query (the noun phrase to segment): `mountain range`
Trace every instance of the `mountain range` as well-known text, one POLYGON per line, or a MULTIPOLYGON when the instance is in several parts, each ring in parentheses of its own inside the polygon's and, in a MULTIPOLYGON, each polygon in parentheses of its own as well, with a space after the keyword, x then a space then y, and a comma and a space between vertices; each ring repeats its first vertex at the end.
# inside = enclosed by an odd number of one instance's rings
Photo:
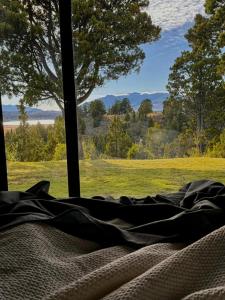
MULTIPOLYGON (((153 104, 153 111, 163 111, 163 102, 168 98, 168 93, 164 92, 150 93, 141 93, 135 92, 131 93, 122 95, 108 95, 101 98, 105 105, 106 109, 109 109, 117 100, 121 100, 125 98, 128 98, 134 110, 137 110, 141 103, 145 99, 150 99, 153 104)), ((61 111, 51 110, 44 110, 30 107, 26 107, 26 111, 30 120, 54 120, 57 116, 61 115, 61 111)), ((4 121, 13 121, 18 120, 19 113, 17 105, 3 105, 3 113, 4 121)))
POLYGON ((163 109, 163 103, 167 98, 170 95, 166 92, 147 93, 143 93, 133 92, 135 93, 131 93, 120 95, 108 95, 101 98, 100 99, 104 102, 106 109, 109 109, 116 101, 121 100, 125 98, 128 98, 133 109, 136 110, 138 109, 142 101, 146 99, 150 99, 152 101, 153 105, 153 110, 156 111, 162 111, 163 109))
MULTIPOLYGON (((26 107, 26 111, 30 120, 45 120, 43 119, 54 120, 57 116, 61 115, 61 112, 59 111, 46 111, 39 109, 30 107, 26 107)), ((18 120, 19 115, 19 111, 18 110, 17 105, 3 105, 3 117, 4 121, 14 121, 18 120)))

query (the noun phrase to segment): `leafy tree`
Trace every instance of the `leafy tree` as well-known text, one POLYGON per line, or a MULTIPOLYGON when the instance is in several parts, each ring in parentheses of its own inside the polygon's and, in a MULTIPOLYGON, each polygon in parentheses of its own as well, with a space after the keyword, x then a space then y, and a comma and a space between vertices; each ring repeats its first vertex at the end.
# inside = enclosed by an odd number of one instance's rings
POLYGON ((148 126, 149 128, 154 127, 154 121, 152 117, 149 117, 148 120, 148 126))
POLYGON ((125 99, 122 99, 120 106, 120 114, 128 114, 132 112, 133 110, 133 109, 128 98, 123 98, 125 99))
POLYGON ((183 100, 178 100, 175 98, 169 97, 163 104, 163 124, 166 129, 171 129, 180 132, 183 130, 187 121, 186 118, 186 116, 183 109, 183 100))
MULTIPOLYGON (((86 100, 95 88, 102 85, 107 80, 114 80, 133 71, 138 71, 145 57, 144 52, 140 46, 145 43, 151 43, 159 38, 160 28, 153 25, 151 18, 144 10, 149 5, 149 0, 128 0, 118 1, 110 0, 106 1, 98 0, 72 0, 73 10, 72 14, 75 57, 75 73, 77 88, 78 104, 86 100)), ((48 0, 44 1, 34 0, 1 0, 0 9, 0 61, 4 64, 10 85, 10 93, 17 95, 22 95, 26 103, 32 105, 44 100, 54 100, 63 112, 63 105, 59 27, 59 9, 57 0, 48 0)), ((0 86, 5 84, 1 82, 0 86)), ((6 88, 5 92, 9 92, 6 88)))
POLYGON ((138 111, 140 121, 141 120, 146 120, 148 114, 153 112, 153 110, 152 101, 150 99, 146 99, 142 101, 140 105, 138 111))
MULTIPOLYGON (((206 0, 205 7, 206 11, 210 16, 208 23, 213 33, 214 37, 213 42, 217 43, 217 44, 222 50, 225 46, 225 21, 224 23, 225 17, 225 2, 222 0, 206 0)), ((220 62, 218 70, 221 75, 225 75, 225 55, 224 50, 221 54, 220 58, 220 62)))
POLYGON ((78 115, 78 131, 80 135, 84 135, 86 130, 86 125, 85 121, 82 117, 78 115))
POLYGON ((108 134, 107 135, 106 154, 112 157, 119 158, 125 158, 127 157, 127 153, 132 143, 130 136, 127 133, 124 125, 120 118, 121 117, 115 116, 109 128, 108 134))
POLYGON ((97 156, 97 151, 95 145, 95 144, 92 139, 92 138, 87 137, 89 138, 87 138, 83 139, 82 142, 83 155, 84 159, 97 159, 98 155, 97 156))
POLYGON ((131 117, 129 113, 126 113, 125 116, 124 120, 126 121, 124 122, 129 122, 131 119, 131 117))
POLYGON ((58 144, 64 144, 66 143, 65 128, 64 124, 64 120, 62 116, 60 116, 55 119, 55 122, 53 126, 49 126, 47 132, 46 151, 47 155, 46 160, 50 160, 53 159, 55 152, 55 150, 58 144))
POLYGON ((117 100, 110 109, 109 112, 111 114, 116 115, 120 115, 128 113, 130 113, 134 110, 133 109, 128 98, 125 98, 121 100, 117 100))
POLYGON ((36 127, 37 126, 31 126, 27 125, 24 128, 21 124, 15 131, 9 132, 6 135, 6 145, 9 155, 12 160, 19 161, 39 161, 46 160, 45 144, 44 141, 36 127))
POLYGON ((225 129, 224 129, 219 138, 219 141, 215 143, 212 147, 208 149, 207 154, 208 156, 215 157, 225 158, 225 129))
POLYGON ((93 138, 93 142, 95 145, 96 151, 97 149, 98 156, 102 155, 104 152, 106 147, 107 139, 106 135, 104 134, 97 134, 99 135, 94 135, 93 138))
POLYGON ((67 156, 66 153, 66 144, 57 144, 56 148, 55 149, 53 160, 57 160, 55 161, 62 160, 66 160, 67 156))
POLYGON ((89 106, 89 112, 91 116, 93 119, 93 127, 97 127, 99 126, 101 121, 103 117, 106 112, 105 106, 102 100, 95 100, 91 102, 89 106))
MULTIPOLYGON (((169 77, 168 89, 175 105, 177 105, 177 101, 182 101, 181 105, 183 112, 179 111, 179 116, 184 115, 187 119, 188 127, 191 128, 198 144, 199 153, 203 153, 206 147, 205 142, 212 132, 219 131, 224 121, 224 117, 225 103, 224 98, 225 96, 223 86, 224 82, 222 77, 217 71, 220 58, 220 50, 215 44, 211 42, 212 38, 212 30, 208 23, 208 19, 198 14, 195 19, 195 25, 188 32, 186 37, 192 50, 188 51, 184 51, 180 57, 176 59, 175 63, 171 69, 171 73, 169 77)), ((179 129, 180 125, 177 126, 179 129)))
POLYGON ((109 114, 114 115, 119 115, 120 113, 120 105, 121 101, 119 100, 117 100, 112 106, 109 110, 109 114))

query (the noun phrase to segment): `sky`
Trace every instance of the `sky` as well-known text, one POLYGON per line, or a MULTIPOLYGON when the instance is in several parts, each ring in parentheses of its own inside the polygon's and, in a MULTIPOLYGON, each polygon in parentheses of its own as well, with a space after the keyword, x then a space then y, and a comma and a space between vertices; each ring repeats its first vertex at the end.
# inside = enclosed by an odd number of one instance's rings
POLYGON ((165 91, 170 68, 173 64, 174 60, 180 55, 181 51, 188 49, 188 45, 184 37, 184 35, 193 23, 194 18, 197 13, 204 14, 204 0, 150 0, 150 4, 147 10, 151 17, 154 24, 160 26, 162 30, 160 40, 149 45, 145 45, 142 47, 145 53, 146 57, 141 69, 140 73, 131 74, 126 77, 122 77, 116 81, 107 82, 104 86, 95 90, 91 97, 93 99, 109 94, 126 94, 132 92, 146 92, 165 91))
MULTIPOLYGON (((151 44, 146 44, 142 46, 145 53, 146 57, 139 73, 133 73, 116 81, 109 81, 102 87, 96 88, 88 100, 100 98, 106 95, 111 95, 126 94, 134 92, 152 92, 165 91, 170 68, 173 64, 175 59, 180 55, 181 51, 188 49, 188 45, 184 37, 184 35, 193 23, 194 18, 197 13, 204 14, 204 0, 150 0, 150 4, 147 11, 152 18, 154 24, 159 26, 162 28, 161 37, 158 41, 151 44)), ((15 99, 8 100, 4 98, 4 104, 13 104, 18 101, 15 99)), ((40 108, 45 109, 49 109, 49 106, 41 105, 40 108)), ((52 109, 57 107, 52 106, 52 109)))

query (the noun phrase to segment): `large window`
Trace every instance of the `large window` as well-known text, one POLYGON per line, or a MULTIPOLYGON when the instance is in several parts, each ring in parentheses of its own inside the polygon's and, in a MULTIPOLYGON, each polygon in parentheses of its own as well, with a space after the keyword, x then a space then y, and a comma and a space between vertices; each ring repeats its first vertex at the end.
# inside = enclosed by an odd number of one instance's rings
MULTIPOLYGON (((201 179, 210 179, 225 183, 225 113, 223 21, 217 19, 219 8, 211 7, 208 0, 205 12, 204 1, 193 1, 184 6, 181 1, 150 1, 150 5, 145 5, 146 1, 106 1, 72 0, 72 24, 79 141, 81 195, 87 197, 98 195, 118 197, 122 195, 141 197, 152 194, 176 191, 185 184, 191 181, 201 179)), ((1 42, 0 46, 1 88, 4 93, 3 106, 10 189, 23 190, 41 180, 50 180, 52 188, 50 192, 57 197, 67 196, 66 146, 62 84, 58 1, 31 1, 27 2, 16 0, 2 0, 0 7, 0 26, 1 42)))
POLYGON ((51 184, 50 193, 57 197, 68 196, 67 185, 66 148, 65 128, 63 114, 64 109, 63 98, 61 65, 58 4, 53 1, 45 1, 41 4, 37 1, 1 1, 1 42, 0 49, 2 73, 3 103, 3 112, 6 149, 8 164, 8 178, 10 190, 25 190, 42 180, 49 180, 51 184))

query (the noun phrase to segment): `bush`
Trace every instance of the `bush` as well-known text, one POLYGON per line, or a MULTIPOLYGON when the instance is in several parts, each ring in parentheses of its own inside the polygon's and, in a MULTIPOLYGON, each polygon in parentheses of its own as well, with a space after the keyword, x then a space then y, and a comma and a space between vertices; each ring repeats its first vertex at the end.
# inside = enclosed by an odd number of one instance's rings
POLYGON ((91 159, 89 160, 97 159, 98 157, 97 151, 94 143, 92 139, 88 138, 87 138, 82 141, 83 158, 86 159, 91 159))
POLYGON ((219 141, 212 146, 212 147, 208 149, 207 154, 208 156, 218 158, 216 157, 221 158, 225 158, 225 129, 224 129, 220 136, 219 141))
POLYGON ((65 160, 67 158, 66 151, 66 144, 57 144, 55 150, 54 157, 53 155, 53 160, 65 160))
POLYGON ((132 145, 128 151, 127 159, 153 159, 153 155, 151 153, 144 145, 140 144, 132 144, 132 145))

